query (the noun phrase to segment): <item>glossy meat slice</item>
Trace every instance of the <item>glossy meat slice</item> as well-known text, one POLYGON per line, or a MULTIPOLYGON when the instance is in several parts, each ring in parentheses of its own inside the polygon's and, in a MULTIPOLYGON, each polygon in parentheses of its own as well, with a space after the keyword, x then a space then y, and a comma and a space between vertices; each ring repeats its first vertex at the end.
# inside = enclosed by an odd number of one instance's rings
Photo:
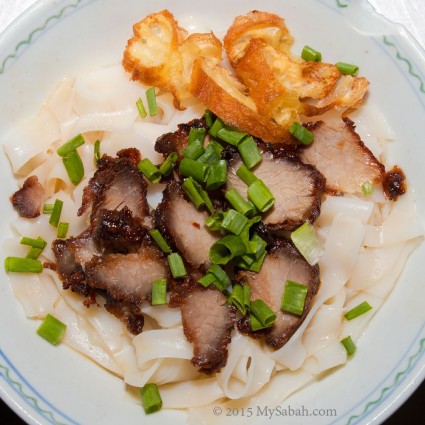
POLYGON ((24 183, 22 188, 15 192, 10 199, 14 208, 15 208, 21 217, 28 218, 34 218, 39 216, 43 205, 45 192, 43 186, 39 182, 37 176, 34 175, 27 178, 24 183))
MULTIPOLYGON (((310 266, 296 249, 291 242, 283 239, 277 239, 274 246, 269 252, 259 273, 244 271, 237 272, 237 280, 245 285, 249 285, 251 292, 251 302, 258 299, 262 300, 274 311, 277 316, 275 323, 271 328, 259 333, 264 334, 266 343, 276 349, 282 347, 290 338, 302 323, 308 312, 311 306, 313 297, 317 293, 319 286, 319 270, 318 266, 310 266), (303 314, 299 316, 289 313, 281 311, 280 307, 285 284, 288 279, 292 281, 308 286, 308 291, 303 314)), ((242 332, 246 331, 243 326, 244 322, 242 320, 239 327, 242 332)))
POLYGON ((117 300, 124 300, 129 302, 138 304, 146 300, 150 300, 152 287, 152 283, 156 280, 161 279, 168 279, 168 265, 164 255, 156 246, 144 243, 137 253, 123 254, 109 254, 102 256, 96 256, 85 266, 86 281, 88 286, 95 289, 106 291, 108 295, 117 300))
POLYGON ((382 180, 385 168, 374 156, 361 140, 355 129, 354 123, 348 119, 327 123, 321 121, 308 125, 309 130, 314 134, 314 141, 309 145, 301 149, 300 157, 302 161, 316 167, 326 177, 326 191, 332 194, 357 193, 362 193, 362 186, 365 182, 378 183, 382 180))
MULTIPOLYGON (((292 230, 298 227, 305 221, 314 222, 320 213, 321 198, 324 191, 325 179, 314 167, 304 164, 297 159, 291 157, 283 150, 274 149, 268 150, 262 150, 263 160, 253 171, 257 177, 264 181, 275 197, 275 203, 271 210, 264 215, 263 220, 265 225, 271 230, 292 230)), ((243 161, 236 154, 230 162, 228 177, 228 188, 234 188, 243 196, 247 197, 247 186, 235 173, 243 161)))
POLYGON ((90 180, 87 186, 84 188, 82 205, 78 211, 78 215, 83 214, 87 209, 91 207, 91 222, 96 221, 97 213, 100 209, 115 210, 119 210, 126 206, 133 213, 134 217, 143 218, 149 214, 149 209, 146 197, 147 193, 147 185, 142 174, 137 168, 137 164, 140 159, 140 154, 137 149, 131 148, 117 152, 117 158, 112 158, 108 156, 103 156, 98 162, 98 169, 90 180))
POLYGON ((228 352, 227 347, 231 340, 231 332, 234 326, 236 319, 236 313, 234 307, 230 306, 226 303, 226 298, 220 291, 215 288, 203 288, 195 283, 190 291, 183 300, 181 305, 181 309, 184 332, 189 342, 193 342, 194 346, 194 354, 191 362, 202 372, 209 374, 217 372, 226 364, 228 352))
POLYGON ((209 216, 207 212, 195 209, 192 203, 187 200, 179 184, 175 181, 171 181, 167 186, 163 193, 163 199, 156 209, 155 216, 155 227, 172 242, 185 259, 187 263, 196 268, 202 267, 206 268, 210 267, 209 252, 211 245, 219 239, 220 235, 211 233, 204 223, 209 216))

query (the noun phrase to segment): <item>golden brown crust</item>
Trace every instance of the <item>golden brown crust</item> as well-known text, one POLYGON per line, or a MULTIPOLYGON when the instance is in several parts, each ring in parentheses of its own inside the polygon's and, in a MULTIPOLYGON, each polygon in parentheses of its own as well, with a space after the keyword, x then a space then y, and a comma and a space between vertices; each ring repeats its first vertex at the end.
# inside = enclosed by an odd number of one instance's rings
POLYGON ((288 132, 274 121, 258 113, 255 105, 251 98, 241 91, 245 88, 224 68, 219 66, 211 67, 204 61, 199 60, 195 62, 190 87, 191 93, 198 98, 213 112, 229 125, 236 127, 241 130, 267 141, 274 142, 289 142, 288 132))

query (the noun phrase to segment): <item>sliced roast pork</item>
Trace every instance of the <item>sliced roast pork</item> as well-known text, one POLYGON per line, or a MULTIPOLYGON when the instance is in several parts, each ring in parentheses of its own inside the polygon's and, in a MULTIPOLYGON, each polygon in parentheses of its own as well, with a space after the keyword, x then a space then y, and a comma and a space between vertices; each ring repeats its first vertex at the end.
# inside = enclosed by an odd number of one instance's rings
POLYGON ((389 171, 385 173, 383 180, 383 186, 384 192, 387 198, 391 200, 397 200, 398 197, 406 193, 407 189, 406 181, 406 177, 402 169, 396 165, 389 171))
POLYGON ((231 340, 231 333, 236 321, 236 313, 235 308, 226 303, 226 298, 220 291, 215 288, 204 288, 199 285, 195 284, 184 298, 181 305, 181 309, 184 332, 188 341, 194 343, 194 354, 191 362, 202 372, 209 374, 217 372, 226 364, 228 352, 227 347, 231 340))
MULTIPOLYGON (((302 323, 312 305, 312 300, 319 288, 319 266, 310 266, 296 249, 291 242, 283 239, 277 239, 274 246, 267 255, 259 273, 247 271, 238 271, 237 280, 245 285, 249 285, 251 294, 251 302, 260 299, 264 301, 274 312, 278 316, 273 326, 260 334, 264 335, 266 343, 276 349, 284 345, 302 323), (290 280, 308 286, 308 290, 303 313, 301 316, 282 311, 280 308, 286 280, 290 280)), ((247 321, 241 320, 238 325, 240 330, 246 334, 247 329, 244 325, 247 321)))
POLYGON ((28 218, 34 218, 39 216, 43 205, 45 192, 43 186, 39 182, 37 176, 34 175, 27 178, 24 183, 22 188, 15 192, 10 199, 14 208, 15 208, 21 217, 28 218))
POLYGON ((365 182, 376 183, 381 182, 386 168, 377 160, 373 154, 364 144, 356 132, 354 123, 347 118, 344 120, 327 123, 320 121, 311 124, 307 127, 314 135, 314 141, 309 145, 301 149, 300 157, 302 161, 316 167, 326 177, 326 191, 332 194, 357 193, 362 193, 362 186, 365 182))
MULTIPOLYGON (((263 216, 264 223, 270 230, 293 230, 298 227, 305 221, 314 222, 320 213, 321 198, 324 191, 325 179, 314 167, 304 164, 283 150, 271 149, 262 149, 262 162, 252 170, 258 178, 262 179, 275 197, 274 207, 263 216)), ((227 188, 234 188, 243 196, 247 197, 247 185, 235 174, 242 162, 239 155, 235 155, 230 162, 227 188)))
POLYGON ((155 213, 155 226, 172 242, 182 255, 188 264, 195 268, 206 268, 210 267, 209 252, 211 245, 220 238, 220 234, 212 234, 205 225, 205 220, 210 216, 207 212, 196 209, 190 201, 186 200, 185 195, 179 184, 175 181, 170 181, 163 193, 163 198, 161 202, 158 206, 155 213))

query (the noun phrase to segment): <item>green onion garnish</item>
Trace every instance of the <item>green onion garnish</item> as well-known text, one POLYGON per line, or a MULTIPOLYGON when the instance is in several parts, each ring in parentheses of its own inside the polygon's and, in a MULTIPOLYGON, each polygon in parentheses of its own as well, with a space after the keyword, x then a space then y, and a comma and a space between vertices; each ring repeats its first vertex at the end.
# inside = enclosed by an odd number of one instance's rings
POLYGON ((221 225, 224 218, 224 213, 222 212, 218 212, 211 215, 211 216, 206 219, 205 224, 208 228, 209 230, 213 231, 217 231, 222 230, 222 229, 221 225))
POLYGON ((69 228, 69 223, 65 222, 61 222, 58 224, 57 231, 57 237, 60 238, 66 238, 67 233, 69 228))
POLYGON ((246 216, 251 216, 255 214, 256 210, 255 206, 249 201, 245 200, 239 193, 236 189, 232 188, 225 192, 225 197, 227 201, 231 204, 233 208, 242 214, 246 216))
POLYGON ((187 272, 182 259, 180 255, 177 253, 172 253, 167 256, 168 263, 172 274, 174 278, 180 278, 186 276, 187 272))
POLYGON ((209 170, 209 165, 201 162, 195 161, 191 159, 187 158, 183 158, 179 166, 179 172, 184 176, 193 178, 197 181, 201 183, 205 181, 207 176, 208 168, 209 170))
POLYGON ((201 128, 191 127, 189 134, 188 141, 189 146, 192 143, 196 141, 199 141, 203 144, 206 134, 206 130, 205 128, 201 128))
POLYGON ((37 330, 37 334, 42 337, 49 342, 54 345, 58 345, 62 340, 66 330, 66 325, 56 318, 50 314, 47 314, 43 321, 37 330))
POLYGON ((198 191, 196 186, 195 185, 195 180, 191 177, 189 177, 184 180, 182 184, 182 188, 185 193, 189 199, 196 209, 198 209, 205 204, 204 200, 200 193, 198 191))
POLYGON ((82 135, 83 134, 79 134, 67 142, 57 149, 57 154, 60 156, 64 156, 74 151, 79 147, 85 143, 85 141, 82 135))
POLYGON ((171 253, 171 250, 165 239, 163 237, 159 230, 155 229, 149 230, 149 234, 154 240, 158 246, 164 253, 169 254, 171 253))
POLYGON ((234 258, 245 253, 247 248, 241 238, 235 235, 227 235, 222 238, 214 243, 211 247, 209 253, 209 257, 212 264, 219 264, 224 265, 234 258))
POLYGON ((226 213, 224 218, 222 222, 222 228, 236 235, 239 235, 245 227, 248 222, 247 218, 236 210, 230 209, 226 213))
POLYGON ((204 202, 205 205, 211 214, 215 213, 214 212, 214 207, 210 198, 207 192, 203 189, 201 185, 195 181, 193 181, 193 183, 198 192, 202 198, 204 202))
POLYGON ((205 150, 204 154, 200 156, 197 160, 198 162, 202 162, 207 164, 211 164, 217 161, 221 160, 221 153, 224 148, 217 141, 213 140, 212 140, 205 149, 205 150))
POLYGON ((369 196, 369 195, 373 194, 374 190, 374 186, 373 185, 370 181, 367 181, 363 183, 361 187, 362 191, 365 196, 369 196))
POLYGON ((207 270, 207 274, 211 274, 216 278, 215 282, 214 282, 218 289, 222 291, 228 287, 231 283, 229 278, 227 274, 219 265, 215 264, 207 270))
POLYGON ((207 127, 211 127, 213 125, 214 115, 210 110, 206 109, 205 112, 205 120, 207 127))
POLYGON ((289 129, 290 134, 295 137, 298 141, 305 145, 307 145, 311 144, 314 139, 314 135, 308 130, 298 122, 294 121, 291 125, 289 129))
POLYGON ((138 168, 149 181, 153 183, 157 183, 161 180, 162 176, 161 172, 160 171, 148 158, 145 158, 141 160, 137 166, 138 168))
POLYGON ((54 205, 51 215, 50 220, 49 218, 49 223, 55 227, 57 227, 59 222, 62 210, 63 205, 63 201, 59 200, 61 199, 56 199, 54 205))
POLYGON ((171 173, 176 163, 178 158, 178 154, 175 152, 171 152, 165 160, 161 165, 159 169, 160 173, 164 176, 169 176, 171 173))
POLYGON ((217 137, 218 132, 223 128, 225 127, 224 123, 223 122, 218 116, 212 125, 209 130, 209 134, 214 137, 217 137))
POLYGON ((305 45, 302 51, 301 56, 305 61, 318 62, 322 61, 322 57, 321 53, 306 45, 305 45))
POLYGON ((50 214, 52 213, 54 208, 54 204, 44 204, 43 209, 43 214, 50 214))
POLYGON ((162 407, 162 401, 157 385, 153 383, 149 383, 144 385, 140 392, 143 406, 146 414, 150 414, 160 410, 162 407))
POLYGON ((339 62, 335 64, 338 69, 340 73, 353 76, 357 75, 358 71, 359 71, 359 67, 355 65, 341 62, 339 62))
POLYGON ((100 151, 100 140, 96 140, 95 144, 94 145, 94 162, 96 166, 101 156, 100 151))
POLYGON ((221 128, 217 133, 217 137, 226 142, 234 146, 238 146, 238 145, 247 135, 246 133, 242 133, 237 131, 230 130, 226 128, 221 128))
POLYGON ((210 164, 208 173, 206 181, 206 190, 214 190, 227 183, 227 162, 224 160, 220 160, 214 162, 210 164))
POLYGON ((196 160, 205 153, 205 149, 203 145, 203 141, 202 141, 198 139, 191 142, 190 141, 188 145, 182 152, 184 157, 192 160, 196 160))
POLYGON ((81 181, 84 176, 84 166, 80 156, 77 150, 74 150, 62 156, 62 160, 66 170, 71 182, 76 185, 81 181))
POLYGON ((366 301, 364 301, 357 306, 345 313, 344 317, 348 320, 352 320, 358 317, 359 316, 364 314, 372 309, 372 306, 366 301))
POLYGON ((146 92, 146 96, 148 105, 149 112, 151 117, 157 115, 158 111, 156 98, 155 89, 154 87, 150 87, 146 92))
POLYGON ((139 97, 136 102, 136 106, 140 115, 140 116, 142 119, 146 118, 147 114, 144 104, 141 98, 139 97))
MULTIPOLYGON (((253 315, 261 325, 262 328, 267 328, 273 325, 276 319, 276 315, 264 301, 260 299, 250 302, 251 318, 253 315)), ((258 327, 258 324, 254 322, 256 328, 258 327)), ((253 329, 254 331, 259 329, 253 329)), ((252 322, 251 325, 252 328, 252 322)))
POLYGON ((196 282, 200 283, 203 287, 207 287, 217 281, 216 277, 213 274, 209 273, 208 273, 196 282))
POLYGON ((247 310, 247 306, 249 306, 249 286, 246 285, 242 286, 238 284, 236 284, 233 288, 229 301, 243 314, 241 315, 245 315, 247 310), (248 302, 246 299, 247 294, 248 294, 248 302), (246 289, 247 287, 248 291, 247 293, 245 287, 246 289))
POLYGON ((6 257, 4 265, 5 265, 5 270, 9 272, 35 273, 40 273, 43 269, 42 263, 39 261, 31 258, 11 257, 6 257))
POLYGON ((256 234, 254 234, 252 238, 249 242, 249 247, 254 252, 245 254, 237 258, 235 265, 242 268, 258 272, 265 258, 267 244, 261 237, 256 234), (251 247, 255 247, 252 249, 251 247))
POLYGON ((237 257, 235 263, 236 266, 244 269, 258 273, 261 269, 263 263, 267 255, 267 252, 264 252, 258 260, 253 260, 251 259, 255 257, 247 257, 250 258, 249 262, 245 261, 246 256, 237 257))
POLYGON ((40 237, 39 237, 36 239, 31 238, 27 237, 22 237, 20 241, 20 244, 26 245, 37 248, 42 249, 44 249, 47 243, 45 240, 40 237))
POLYGON ((151 304, 154 305, 159 305, 166 304, 167 302, 167 283, 166 279, 159 279, 161 280, 157 280, 152 283, 152 300, 151 304))
POLYGON ((30 259, 37 260, 38 258, 41 254, 43 250, 43 249, 32 247, 28 252, 25 258, 30 259))
POLYGON ((236 173, 246 185, 250 186, 253 183, 258 179, 246 166, 245 164, 242 164, 238 169, 236 173))
POLYGON ((257 145, 252 136, 248 136, 243 141, 238 144, 238 150, 242 158, 244 163, 247 167, 249 169, 253 168, 256 165, 263 159, 257 145))
POLYGON ((290 280, 287 280, 283 292, 281 306, 281 310, 290 313, 301 316, 303 312, 308 289, 308 287, 306 286, 290 280))
POLYGON ((306 222, 297 229, 291 233, 291 239, 294 244, 298 250, 303 256, 310 265, 315 265, 324 251, 324 249, 321 245, 317 239, 313 228, 308 221, 306 222))
POLYGON ((356 346, 352 340, 351 336, 349 336, 340 341, 341 343, 345 348, 348 356, 352 356, 356 350, 356 346))
POLYGON ((260 212, 264 212, 268 210, 273 206, 275 199, 273 195, 265 184, 262 180, 255 180, 248 188, 248 196, 251 201, 260 212))

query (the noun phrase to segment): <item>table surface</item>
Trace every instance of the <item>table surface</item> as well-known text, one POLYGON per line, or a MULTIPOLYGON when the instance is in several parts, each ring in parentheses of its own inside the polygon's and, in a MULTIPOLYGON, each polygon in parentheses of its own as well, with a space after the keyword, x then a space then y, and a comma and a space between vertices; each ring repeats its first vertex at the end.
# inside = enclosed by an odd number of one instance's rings
MULTIPOLYGON (((368 0, 378 12, 392 21, 403 24, 415 38, 425 50, 425 0, 399 0, 395 1, 387 0, 368 0)), ((404 423, 408 423, 411 425, 421 425, 425 424, 425 381, 398 411, 393 414, 383 425, 398 425, 404 423)), ((38 0, 0 0, 0 33, 18 16, 38 0)), ((9 425, 25 425, 25 423, 0 400, 0 413, 1 423, 9 425)))

